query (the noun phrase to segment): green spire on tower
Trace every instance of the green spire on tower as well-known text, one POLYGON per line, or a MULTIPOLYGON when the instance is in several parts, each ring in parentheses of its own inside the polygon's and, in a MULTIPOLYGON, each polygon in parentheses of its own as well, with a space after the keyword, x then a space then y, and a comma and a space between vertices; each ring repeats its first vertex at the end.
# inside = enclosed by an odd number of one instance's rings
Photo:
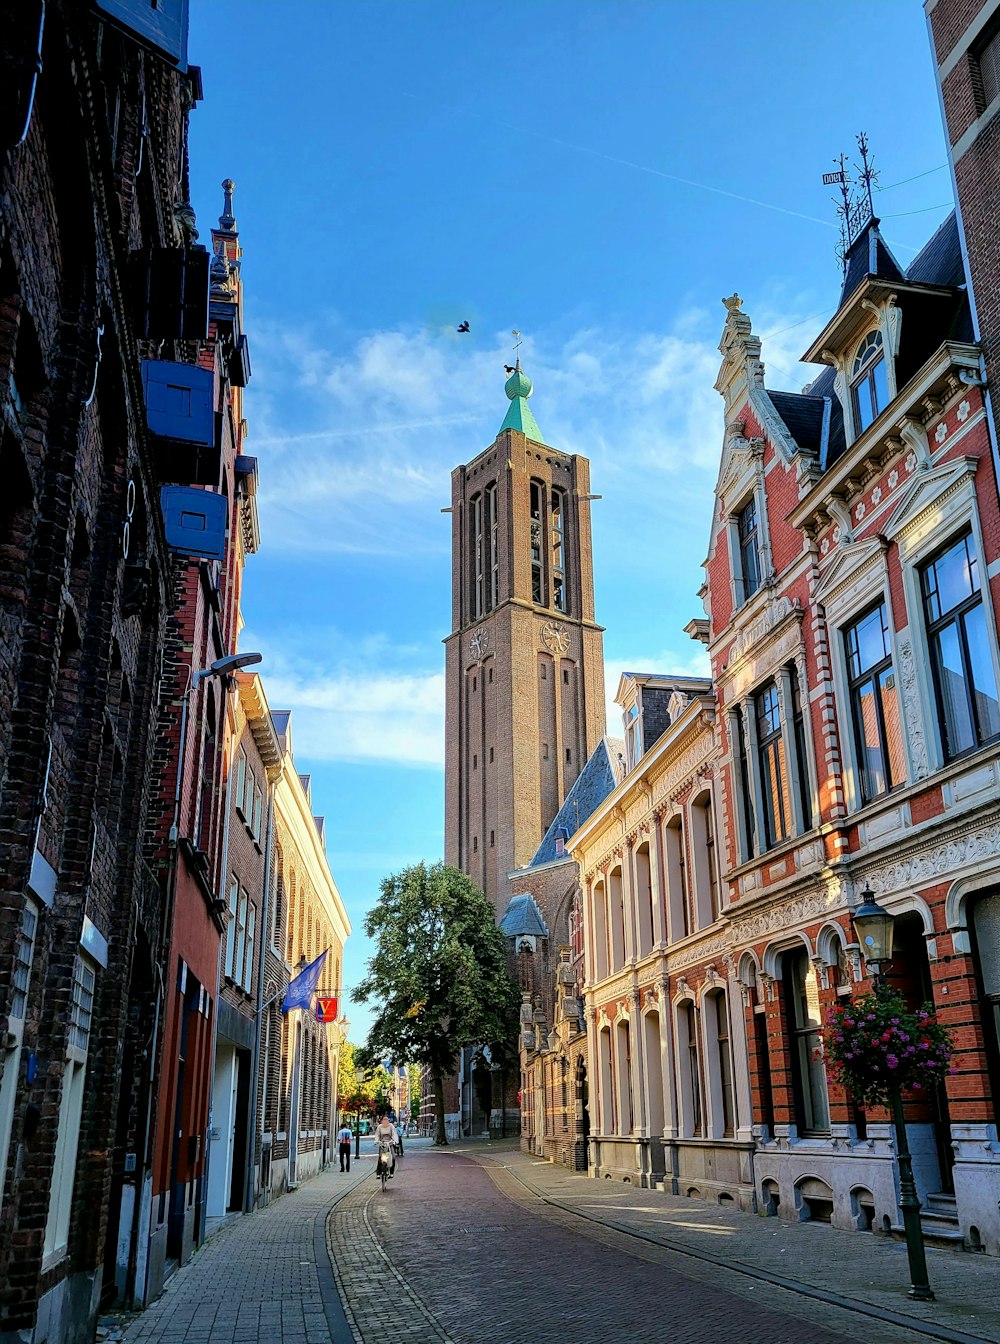
POLYGON ((519 358, 517 359, 515 369, 505 384, 505 392, 511 403, 499 431, 516 430, 538 443, 545 443, 527 400, 533 392, 532 382, 521 370, 519 358))

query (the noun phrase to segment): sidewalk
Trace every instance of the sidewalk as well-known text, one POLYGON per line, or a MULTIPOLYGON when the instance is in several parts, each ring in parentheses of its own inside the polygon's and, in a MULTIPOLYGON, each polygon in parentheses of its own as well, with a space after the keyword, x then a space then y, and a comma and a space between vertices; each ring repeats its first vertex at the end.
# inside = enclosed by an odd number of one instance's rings
POLYGON ((910 1329, 915 1339, 927 1338, 978 1344, 1000 1340, 1000 1264, 994 1257, 927 1248, 928 1276, 937 1300, 932 1303, 915 1302, 906 1296, 909 1284, 906 1248, 902 1242, 813 1223, 792 1225, 775 1218, 762 1218, 696 1200, 638 1189, 610 1180, 594 1180, 522 1153, 515 1141, 464 1143, 443 1151, 473 1159, 489 1170, 499 1188, 514 1198, 527 1196, 570 1215, 585 1236, 609 1227, 634 1239, 682 1253, 685 1257, 739 1272, 749 1277, 857 1312, 858 1334, 877 1339, 872 1319, 910 1329))
POLYGON ((170 1280, 161 1296, 126 1327, 123 1344, 272 1344, 345 1344, 353 1338, 343 1315, 327 1252, 325 1225, 330 1208, 372 1174, 372 1156, 363 1152, 347 1175, 334 1166, 256 1212, 238 1217, 220 1228, 170 1280))

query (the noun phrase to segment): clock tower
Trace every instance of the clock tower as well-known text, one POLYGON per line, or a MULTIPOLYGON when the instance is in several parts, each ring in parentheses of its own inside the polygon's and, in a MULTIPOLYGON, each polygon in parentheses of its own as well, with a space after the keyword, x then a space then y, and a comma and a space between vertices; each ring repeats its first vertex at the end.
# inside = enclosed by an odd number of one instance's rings
POLYGON ((501 915, 507 904, 507 873, 528 864, 565 797, 604 732, 605 714, 602 629, 594 620, 589 461, 546 446, 528 403, 533 387, 518 363, 504 388, 511 404, 494 443, 452 474, 452 632, 446 641, 446 859, 481 886, 501 915))

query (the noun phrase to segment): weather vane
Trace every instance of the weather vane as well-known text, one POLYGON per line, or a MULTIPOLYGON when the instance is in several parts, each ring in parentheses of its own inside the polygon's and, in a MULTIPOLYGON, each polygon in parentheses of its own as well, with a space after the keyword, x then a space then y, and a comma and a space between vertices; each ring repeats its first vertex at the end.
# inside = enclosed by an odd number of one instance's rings
POLYGON ((823 174, 823 184, 840 186, 841 201, 837 205, 837 214, 840 225, 840 241, 836 252, 845 272, 849 249, 874 217, 874 209, 872 191, 873 185, 877 188, 878 173, 869 156, 869 142, 866 134, 862 132, 856 137, 862 164, 853 165, 856 176, 852 177, 846 156, 842 153, 833 161, 837 166, 836 171, 823 174))
POLYGON ((516 339, 513 347, 516 359, 519 359, 519 352, 522 341, 521 332, 513 328, 511 333, 516 339))

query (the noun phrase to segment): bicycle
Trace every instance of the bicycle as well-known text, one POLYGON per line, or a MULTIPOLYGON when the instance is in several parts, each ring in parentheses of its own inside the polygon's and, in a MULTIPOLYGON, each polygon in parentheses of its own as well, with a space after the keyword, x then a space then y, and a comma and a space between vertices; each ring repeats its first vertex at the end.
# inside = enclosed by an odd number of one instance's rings
POLYGON ((391 1157, 390 1145, 380 1143, 377 1159, 376 1174, 381 1183, 381 1188, 384 1193, 390 1175, 391 1157))

